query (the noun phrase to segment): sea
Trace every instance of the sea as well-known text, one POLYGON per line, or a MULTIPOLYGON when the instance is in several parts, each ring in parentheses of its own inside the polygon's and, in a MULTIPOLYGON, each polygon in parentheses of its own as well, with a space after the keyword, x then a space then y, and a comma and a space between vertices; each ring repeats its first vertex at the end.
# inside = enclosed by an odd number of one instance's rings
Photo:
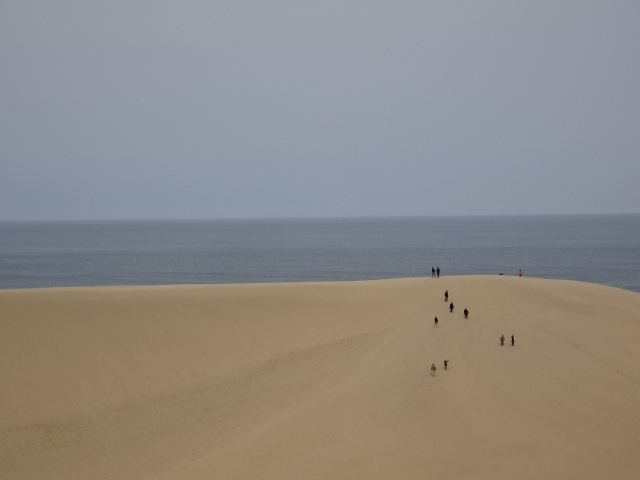
POLYGON ((196 284, 228 284, 281 282, 347 281, 431 276, 432 267, 440 267, 442 276, 488 274, 516 275, 520 268, 525 276, 554 279, 566 279, 602 284, 640 292, 640 214, 623 215, 583 215, 345 218, 178 220, 43 222, 0 222, 0 289, 85 286, 196 284))

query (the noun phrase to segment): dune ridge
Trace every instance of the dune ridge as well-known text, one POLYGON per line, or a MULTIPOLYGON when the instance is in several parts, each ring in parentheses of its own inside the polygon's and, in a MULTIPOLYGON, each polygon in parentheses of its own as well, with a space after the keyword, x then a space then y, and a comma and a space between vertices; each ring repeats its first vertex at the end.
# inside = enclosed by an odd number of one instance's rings
POLYGON ((449 478, 456 479, 521 478, 640 478, 640 293, 580 282, 499 276, 463 276, 350 282, 279 284, 74 288, 0 291, 0 478, 203 479, 449 478), (515 335, 515 346, 499 346, 499 335, 515 335), (442 294, 447 289, 456 308, 451 314, 442 294), (432 362, 438 368, 433 378, 428 370, 432 362))

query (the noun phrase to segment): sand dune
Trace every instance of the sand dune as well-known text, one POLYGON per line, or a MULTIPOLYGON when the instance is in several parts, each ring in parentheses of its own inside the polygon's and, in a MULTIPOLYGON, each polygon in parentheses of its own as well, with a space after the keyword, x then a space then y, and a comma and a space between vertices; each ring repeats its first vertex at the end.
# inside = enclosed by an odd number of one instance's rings
POLYGON ((4 479, 365 479, 640 478, 640 294, 586 283, 500 276, 466 276, 334 283, 0 290, 0 477, 4 479), (515 346, 499 346, 499 335, 515 335, 515 346), (447 289, 456 308, 450 313, 442 295, 447 289), (434 362, 438 370, 433 378, 428 368, 434 362), (463 308, 470 309, 470 319, 463 319, 463 308), (447 372, 442 367, 444 358, 450 361, 447 372))

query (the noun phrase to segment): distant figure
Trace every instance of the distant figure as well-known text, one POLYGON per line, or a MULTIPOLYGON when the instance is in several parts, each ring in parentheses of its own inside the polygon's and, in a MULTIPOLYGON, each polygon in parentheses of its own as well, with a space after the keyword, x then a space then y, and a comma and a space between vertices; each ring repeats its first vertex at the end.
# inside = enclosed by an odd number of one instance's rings
POLYGON ((436 270, 437 278, 439 278, 440 274, 440 267, 438 266, 437 265, 436 270))
POLYGON ((445 302, 449 301, 448 300, 449 295, 448 293, 448 289, 446 292, 445 290, 444 297, 445 302))
POLYGON ((453 303, 450 303, 449 308, 451 313, 452 312, 453 312, 454 307, 453 303))
POLYGON ((435 278, 436 276, 436 272, 435 267, 432 267, 432 278, 435 278))
POLYGON ((514 346, 515 340, 513 333, 511 336, 511 345, 514 346))
POLYGON ((464 317, 467 318, 468 318, 468 316, 469 312, 467 308, 465 308, 463 312, 464 313, 464 317))
POLYGON ((518 276, 520 276, 521 278, 522 274, 522 271, 521 268, 518 272, 518 276))
POLYGON ((502 334, 500 338, 500 345, 503 346, 504 344, 504 342, 505 338, 503 334, 502 334))
POLYGON ((434 319, 434 322, 436 328, 438 325, 438 318, 437 315, 434 319))
POLYGON ((434 376, 435 376, 436 369, 435 364, 432 364, 431 369, 431 375, 434 376))
POLYGON ((449 362, 448 360, 444 360, 444 370, 447 370, 448 362, 449 362))

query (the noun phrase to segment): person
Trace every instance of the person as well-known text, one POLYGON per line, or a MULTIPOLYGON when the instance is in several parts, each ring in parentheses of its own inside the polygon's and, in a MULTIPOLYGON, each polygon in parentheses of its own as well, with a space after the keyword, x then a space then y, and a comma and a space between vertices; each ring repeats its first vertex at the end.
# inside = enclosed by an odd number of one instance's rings
POLYGON ((450 312, 452 312, 454 308, 454 306, 452 302, 451 302, 449 306, 450 312))
POLYGON ((518 276, 521 277, 522 276, 522 272, 521 268, 518 272, 518 276))
POLYGON ((440 274, 440 267, 438 266, 437 265, 436 270, 437 278, 439 278, 440 274))
POLYGON ((448 360, 444 360, 444 370, 447 370, 448 362, 449 362, 448 360))
POLYGON ((515 340, 513 333, 511 336, 511 345, 514 346, 515 340))
POLYGON ((464 312, 464 317, 467 318, 468 318, 468 316, 469 312, 467 308, 465 308, 463 314, 464 312))
POLYGON ((502 334, 500 338, 500 345, 503 346, 504 344, 505 336, 502 334))
POLYGON ((432 278, 435 278, 436 274, 435 268, 433 266, 432 268, 432 278))
POLYGON ((438 325, 438 318, 437 315, 434 319, 434 322, 436 328, 438 325))
POLYGON ((448 300, 448 295, 449 297, 448 291, 449 290, 445 291, 444 295, 444 299, 446 303, 448 300))
POLYGON ((434 376, 435 376, 436 369, 435 364, 432 364, 431 369, 431 375, 434 376))

